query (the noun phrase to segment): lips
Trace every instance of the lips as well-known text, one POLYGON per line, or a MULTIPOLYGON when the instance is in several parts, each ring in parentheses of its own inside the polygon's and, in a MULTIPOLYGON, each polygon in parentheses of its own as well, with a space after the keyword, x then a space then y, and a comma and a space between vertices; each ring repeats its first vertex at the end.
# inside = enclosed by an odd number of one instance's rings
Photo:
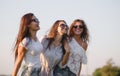
POLYGON ((39 24, 35 25, 38 27, 39 27, 39 24))
POLYGON ((80 32, 81 30, 80 29, 76 29, 75 31, 80 32))

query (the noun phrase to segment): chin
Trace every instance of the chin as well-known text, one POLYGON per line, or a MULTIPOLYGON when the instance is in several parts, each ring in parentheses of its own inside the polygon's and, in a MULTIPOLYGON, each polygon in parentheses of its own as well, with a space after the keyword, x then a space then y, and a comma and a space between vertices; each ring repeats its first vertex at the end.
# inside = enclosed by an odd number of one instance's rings
POLYGON ((75 33, 75 35, 80 35, 82 33, 75 33))
POLYGON ((39 30, 40 30, 40 28, 36 29, 39 30))
POLYGON ((39 29, 34 30, 37 31, 41 29, 39 29))
POLYGON ((82 33, 73 33, 76 35, 80 35, 82 33))

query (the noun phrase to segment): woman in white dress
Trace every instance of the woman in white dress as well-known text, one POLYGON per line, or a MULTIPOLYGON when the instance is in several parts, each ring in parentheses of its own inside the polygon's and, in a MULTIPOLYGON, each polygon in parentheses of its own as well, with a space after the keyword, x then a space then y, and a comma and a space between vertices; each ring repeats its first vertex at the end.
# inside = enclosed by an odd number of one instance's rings
POLYGON ((75 74, 77 75, 75 76, 80 76, 81 69, 82 67, 82 63, 85 64, 87 63, 87 57, 85 52, 86 52, 88 46, 89 36, 88 29, 84 21, 80 19, 77 19, 73 21, 73 22, 70 26, 69 32, 70 42, 69 41, 70 53, 71 51, 69 58, 67 65, 67 66, 70 70, 71 71, 75 74))
POLYGON ((53 72, 56 65, 57 65, 58 63, 61 68, 64 67, 64 66, 67 62, 69 55, 70 51, 69 46, 67 42, 67 37, 68 27, 65 21, 63 20, 57 20, 53 25, 51 29, 50 30, 50 31, 47 36, 44 36, 41 41, 41 42, 43 46, 43 53, 42 51, 40 55, 41 67, 41 72, 40 72, 41 74, 39 75, 44 76, 53 76, 53 72))
POLYGON ((21 72, 23 73, 19 76, 39 76, 40 68, 41 67, 40 64, 40 58, 39 60, 40 53, 43 49, 43 48, 36 35, 37 31, 41 28, 39 26, 39 22, 38 20, 33 13, 28 13, 24 15, 21 19, 20 27, 19 30, 17 38, 14 49, 15 57, 15 64, 13 69, 12 76, 17 76, 17 74, 21 66, 21 64, 24 58, 25 64, 27 67, 23 69, 25 70, 21 72))

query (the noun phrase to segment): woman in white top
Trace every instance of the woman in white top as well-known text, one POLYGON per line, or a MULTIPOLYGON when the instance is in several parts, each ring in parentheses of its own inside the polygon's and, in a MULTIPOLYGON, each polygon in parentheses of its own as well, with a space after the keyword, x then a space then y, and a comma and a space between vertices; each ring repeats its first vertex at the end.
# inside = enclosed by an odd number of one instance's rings
POLYGON ((71 71, 77 75, 75 76, 80 76, 81 69, 82 65, 82 63, 85 64, 87 63, 87 57, 85 52, 86 52, 88 44, 87 44, 89 40, 89 35, 87 27, 84 21, 80 19, 75 19, 77 20, 74 20, 72 24, 71 23, 69 31, 70 43, 69 41, 70 53, 71 51, 67 65, 68 68, 69 66, 70 71, 71 71))
POLYGON ((43 48, 36 35, 37 31, 41 28, 39 26, 39 22, 38 20, 33 13, 28 13, 24 15, 21 19, 20 27, 17 38, 14 49, 15 55, 15 63, 14 68, 12 74, 12 76, 17 76, 17 74, 21 66, 21 64, 24 58, 25 64, 26 66, 27 64, 27 68, 23 69, 25 70, 23 71, 21 76, 39 76, 40 69, 41 65, 40 67, 40 61, 39 59, 40 53, 43 48))
POLYGON ((50 31, 47 36, 43 37, 41 42, 43 46, 44 50, 43 51, 40 55, 41 67, 41 76, 53 76, 53 72, 55 67, 59 62, 61 64, 58 66, 62 67, 66 64, 69 56, 70 51, 67 41, 67 35, 66 35, 68 31, 68 27, 65 21, 63 20, 57 20, 53 25, 50 31))

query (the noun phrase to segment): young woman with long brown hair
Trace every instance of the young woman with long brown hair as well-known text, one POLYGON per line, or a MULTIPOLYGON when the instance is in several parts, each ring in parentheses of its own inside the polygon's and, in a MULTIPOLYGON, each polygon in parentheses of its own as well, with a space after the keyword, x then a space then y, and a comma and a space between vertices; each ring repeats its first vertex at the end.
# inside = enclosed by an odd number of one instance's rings
MULTIPOLYGON (((85 20, 77 19, 76 20, 75 19, 71 25, 70 24, 69 35, 70 39, 69 43, 70 51, 71 52, 69 58, 67 65, 67 68, 68 66, 70 70, 75 74, 77 75, 75 76, 80 76, 81 69, 82 67, 82 63, 85 64, 87 63, 87 57, 85 52, 86 52, 88 46, 89 38, 89 34, 87 26, 84 21, 85 20)), ((71 76, 73 75, 68 75, 71 76)))
POLYGON ((44 49, 40 56, 41 64, 42 68, 41 66, 41 76, 53 76, 53 72, 56 65, 57 65, 58 63, 61 68, 64 67, 67 62, 69 55, 70 51, 67 41, 68 41, 67 39, 68 27, 65 21, 63 20, 57 20, 53 25, 49 32, 47 36, 43 37, 41 41, 42 44, 44 49))
POLYGON ((39 21, 38 20, 33 13, 28 13, 24 15, 21 19, 20 27, 19 30, 18 34, 14 48, 15 58, 15 63, 14 68, 12 74, 12 76, 17 76, 19 70, 21 66, 21 64, 24 58, 25 64, 26 66, 27 64, 27 66, 22 73, 21 76, 39 76, 40 68, 40 61, 39 59, 40 53, 43 48, 36 35, 38 30, 40 29, 39 25, 39 21))

